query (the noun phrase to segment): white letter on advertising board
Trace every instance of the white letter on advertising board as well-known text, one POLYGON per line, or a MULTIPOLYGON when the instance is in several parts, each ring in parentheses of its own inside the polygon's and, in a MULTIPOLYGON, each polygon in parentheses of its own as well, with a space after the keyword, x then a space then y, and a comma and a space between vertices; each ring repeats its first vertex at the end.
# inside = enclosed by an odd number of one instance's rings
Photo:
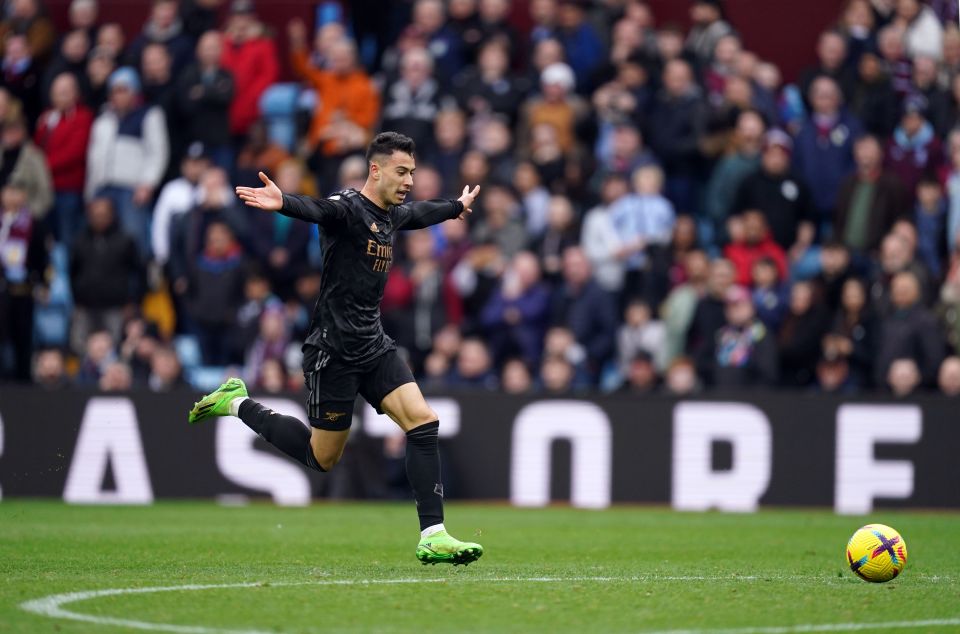
POLYGON ((696 511, 714 508, 724 511, 748 512, 756 509, 760 499, 768 487, 771 475, 772 439, 769 421, 762 411, 751 405, 740 403, 710 402, 688 402, 675 405, 673 426, 672 504, 675 509, 696 511), (732 464, 730 470, 713 470, 712 447, 715 442, 726 442, 732 445, 732 464))
MULTIPOLYGON (((240 420, 232 417, 221 417, 216 422, 216 460, 221 473, 229 480, 242 487, 270 493, 274 502, 280 505, 295 506, 309 505, 311 497, 310 482, 303 470, 288 458, 275 456, 255 448, 254 443, 258 436, 240 420)), ((298 404, 288 399, 266 398, 257 401, 262 405, 280 414, 295 417, 302 421, 307 420, 306 411, 298 404)))
POLYGON ((600 407, 591 403, 575 401, 550 401, 531 404, 522 409, 515 420, 512 437, 511 480, 511 503, 522 506, 545 506, 550 502, 551 446, 555 440, 568 440, 572 445, 571 468, 571 504, 576 507, 601 508, 609 506, 611 494, 611 431, 608 417, 600 407))
POLYGON ((907 498, 912 494, 914 486, 914 470, 911 462, 904 460, 875 460, 874 448, 877 443, 916 443, 920 439, 922 431, 922 414, 919 407, 911 405, 842 405, 837 414, 836 451, 835 512, 843 514, 864 514, 872 511, 874 498, 907 498))
POLYGON ((86 406, 65 486, 64 499, 67 503, 88 504, 150 504, 153 500, 153 494, 138 426, 135 408, 129 399, 113 397, 94 397, 89 400, 86 406), (108 464, 111 468, 115 485, 115 491, 103 490, 103 484, 108 464))

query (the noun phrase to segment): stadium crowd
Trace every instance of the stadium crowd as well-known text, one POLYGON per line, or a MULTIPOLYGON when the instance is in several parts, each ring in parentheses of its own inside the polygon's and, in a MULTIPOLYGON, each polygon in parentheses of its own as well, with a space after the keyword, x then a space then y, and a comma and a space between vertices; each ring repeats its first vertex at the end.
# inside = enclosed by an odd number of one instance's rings
POLYGON ((55 388, 75 384, 104 390, 206 388, 237 371, 259 392, 301 389, 300 348, 319 286, 322 260, 315 227, 240 206, 232 186, 258 184, 257 170, 269 172, 284 192, 321 196, 365 181, 364 147, 378 130, 399 130, 415 139, 418 149, 414 199, 456 197, 465 183, 482 185, 473 216, 399 237, 381 311, 384 322, 425 387, 558 393, 581 390, 682 394, 711 389, 776 387, 837 392, 884 390, 901 396, 925 389, 960 395, 960 40, 955 1, 848 0, 832 26, 810 45, 811 64, 794 83, 783 85, 778 66, 745 49, 720 0, 692 0, 689 31, 659 22, 643 0, 530 0, 530 32, 511 24, 509 0, 419 0, 391 3, 392 17, 378 33, 360 33, 339 3, 321 2, 310 23, 289 23, 284 51, 260 18, 267 0, 161 0, 135 5, 147 12, 141 33, 128 33, 99 13, 97 0, 72 0, 67 31, 57 34, 41 0, 8 0, 3 6, 0 86, 0 377, 55 388), (286 61, 299 82, 279 81, 286 61))

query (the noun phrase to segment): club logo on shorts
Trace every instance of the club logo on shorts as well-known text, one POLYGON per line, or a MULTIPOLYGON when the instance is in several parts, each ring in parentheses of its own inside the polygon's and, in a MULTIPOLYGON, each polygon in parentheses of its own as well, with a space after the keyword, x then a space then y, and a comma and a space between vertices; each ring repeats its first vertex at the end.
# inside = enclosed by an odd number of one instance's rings
POLYGON ((372 222, 370 226, 370 230, 375 233, 378 232, 378 227, 376 223, 374 222, 372 222))
POLYGON ((434 489, 434 493, 440 496, 441 497, 443 497, 443 487, 442 483, 436 483, 434 489))
POLYGON ((325 412, 325 416, 324 420, 331 422, 335 422, 342 417, 347 414, 344 412, 325 412))

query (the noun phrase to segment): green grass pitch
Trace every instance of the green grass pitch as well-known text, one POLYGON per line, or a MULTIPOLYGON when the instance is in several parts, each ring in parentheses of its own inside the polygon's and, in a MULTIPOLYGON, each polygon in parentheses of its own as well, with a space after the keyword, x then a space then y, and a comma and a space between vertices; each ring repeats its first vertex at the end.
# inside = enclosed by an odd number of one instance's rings
POLYGON ((261 504, 232 508, 197 502, 164 502, 148 507, 73 507, 51 502, 9 501, 0 502, 0 633, 100 633, 158 631, 203 634, 234 632, 657 632, 672 631, 747 634, 834 631, 960 632, 960 514, 880 512, 865 518, 838 517, 826 511, 790 510, 745 515, 676 513, 665 509, 630 508, 590 511, 557 508, 531 510, 485 505, 448 505, 447 526, 458 538, 479 540, 487 550, 482 560, 467 567, 423 566, 413 557, 418 534, 412 504, 323 504, 294 509, 261 504), (844 546, 855 529, 871 520, 889 524, 904 534, 910 556, 903 576, 886 584, 868 584, 855 577, 844 564, 844 546), (41 604, 92 620, 80 621, 25 612, 23 603, 52 595, 122 588, 124 593, 80 597, 74 602, 41 604), (133 593, 129 589, 192 586, 188 589, 133 593))

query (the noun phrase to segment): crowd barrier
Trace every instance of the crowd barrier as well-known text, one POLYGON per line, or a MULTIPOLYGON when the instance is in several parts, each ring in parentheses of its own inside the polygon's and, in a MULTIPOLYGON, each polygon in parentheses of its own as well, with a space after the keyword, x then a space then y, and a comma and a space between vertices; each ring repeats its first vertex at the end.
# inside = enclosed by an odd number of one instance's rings
MULTIPOLYGON (((684 399, 626 396, 547 398, 484 393, 429 395, 429 401, 441 418, 441 443, 447 498, 505 500, 517 506, 541 506, 556 502, 597 509, 618 503, 670 504, 674 509, 750 512, 764 505, 829 507, 840 513, 866 513, 877 507, 960 508, 960 400, 931 395, 903 402, 883 397, 845 398, 815 394, 749 392, 684 399)), ((323 493, 333 475, 311 473, 281 455, 237 420, 221 419, 196 427, 186 424, 186 413, 198 396, 192 392, 108 394, 77 391, 47 392, 31 387, 0 387, 0 497, 58 497, 70 503, 146 504, 160 498, 266 497, 285 505, 303 505, 323 493)), ((347 468, 375 482, 391 466, 381 450, 398 428, 364 404, 356 410, 347 468)), ((273 409, 306 419, 300 394, 259 399, 273 409)))

